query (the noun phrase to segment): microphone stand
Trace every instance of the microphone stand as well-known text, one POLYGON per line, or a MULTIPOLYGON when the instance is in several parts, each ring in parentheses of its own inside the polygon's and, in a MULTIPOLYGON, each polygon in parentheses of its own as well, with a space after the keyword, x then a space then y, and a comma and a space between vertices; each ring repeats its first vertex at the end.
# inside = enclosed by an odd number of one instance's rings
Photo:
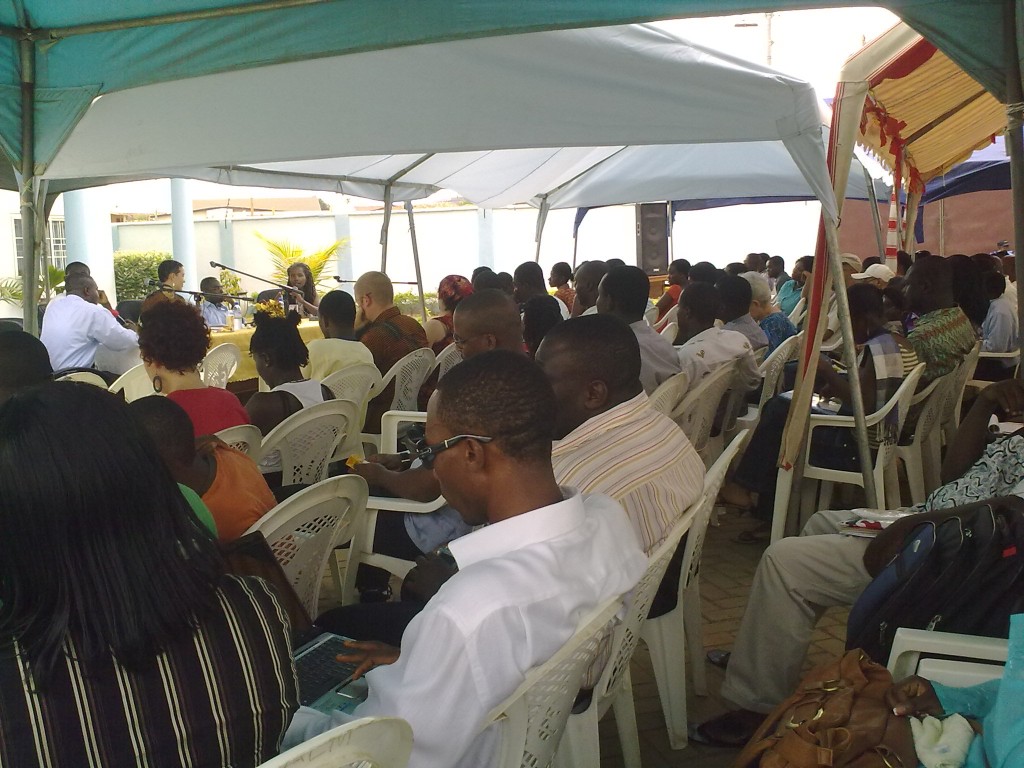
POLYGON ((256 275, 251 274, 210 260, 210 266, 214 268, 224 269, 230 272, 248 277, 257 280, 275 287, 287 292, 294 292, 299 290, 293 287, 281 284, 256 275))
POLYGON ((251 298, 243 295, 231 295, 181 289, 177 290, 173 289, 169 286, 162 284, 158 284, 154 286, 155 290, 165 293, 183 294, 195 298, 216 298, 250 302, 255 301, 251 298))

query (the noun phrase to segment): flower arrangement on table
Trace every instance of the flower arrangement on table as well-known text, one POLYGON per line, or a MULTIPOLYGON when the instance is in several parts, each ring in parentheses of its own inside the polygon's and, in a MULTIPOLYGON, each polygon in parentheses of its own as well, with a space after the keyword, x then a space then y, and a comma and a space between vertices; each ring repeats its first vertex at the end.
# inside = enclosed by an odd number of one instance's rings
POLYGON ((256 302, 253 306, 253 310, 254 314, 259 313, 263 313, 271 317, 285 317, 284 308, 279 301, 270 301, 256 302))

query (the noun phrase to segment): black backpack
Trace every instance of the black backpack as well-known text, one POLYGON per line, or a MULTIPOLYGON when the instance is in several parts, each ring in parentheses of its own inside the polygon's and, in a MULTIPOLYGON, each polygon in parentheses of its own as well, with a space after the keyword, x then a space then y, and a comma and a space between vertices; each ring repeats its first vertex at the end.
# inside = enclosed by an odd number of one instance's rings
POLYGON ((1024 593, 1024 499, 1012 496, 992 499, 951 510, 952 516, 940 523, 926 522, 912 532, 902 550, 870 584, 851 609, 847 630, 847 649, 862 648, 873 659, 881 663, 887 662, 896 628, 905 627, 996 637, 1008 637, 1009 615, 1019 611, 1024 593))

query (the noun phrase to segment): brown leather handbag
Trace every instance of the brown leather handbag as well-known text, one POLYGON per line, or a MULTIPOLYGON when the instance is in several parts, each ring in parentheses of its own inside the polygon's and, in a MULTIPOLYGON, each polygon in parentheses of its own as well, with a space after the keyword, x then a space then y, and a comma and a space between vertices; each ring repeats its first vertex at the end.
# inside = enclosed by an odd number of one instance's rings
POLYGON ((809 673, 794 694, 778 706, 766 719, 737 758, 735 768, 915 768, 918 764, 909 723, 906 717, 896 717, 886 704, 885 696, 893 681, 887 669, 873 662, 859 649, 853 649, 839 659, 809 673))

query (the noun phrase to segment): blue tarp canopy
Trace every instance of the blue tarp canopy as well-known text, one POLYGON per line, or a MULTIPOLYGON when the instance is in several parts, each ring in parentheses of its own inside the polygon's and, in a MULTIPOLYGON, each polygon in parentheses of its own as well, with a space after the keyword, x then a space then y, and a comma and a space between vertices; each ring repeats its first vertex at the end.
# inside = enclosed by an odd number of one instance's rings
POLYGON ((972 192, 995 190, 1007 190, 1011 189, 1010 170, 1010 161, 1006 151, 1003 136, 997 136, 994 143, 990 146, 973 153, 970 158, 942 176, 934 178, 927 183, 921 204, 937 201, 944 198, 972 192))

